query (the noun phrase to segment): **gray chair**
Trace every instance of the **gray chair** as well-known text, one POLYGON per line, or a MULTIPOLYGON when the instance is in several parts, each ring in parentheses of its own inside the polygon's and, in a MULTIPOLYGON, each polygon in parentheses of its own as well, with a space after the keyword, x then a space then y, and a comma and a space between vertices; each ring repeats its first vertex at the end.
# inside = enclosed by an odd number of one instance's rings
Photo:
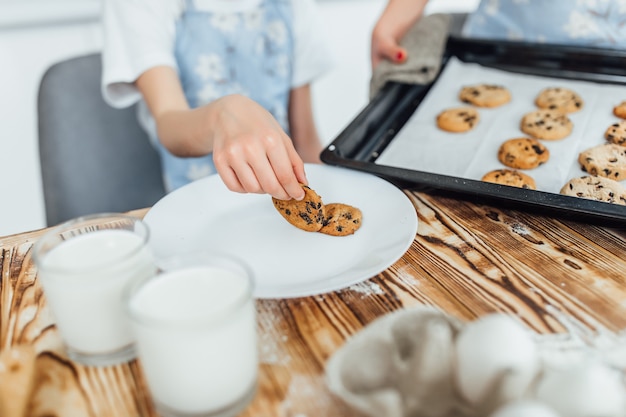
POLYGON ((53 65, 45 72, 40 84, 38 98, 38 137, 44 200, 47 225, 51 226, 78 216, 103 212, 122 212, 151 206, 165 194, 158 153, 151 145, 147 136, 136 120, 135 107, 120 110, 112 108, 103 101, 100 90, 101 64, 100 54, 92 54, 63 61, 53 65))

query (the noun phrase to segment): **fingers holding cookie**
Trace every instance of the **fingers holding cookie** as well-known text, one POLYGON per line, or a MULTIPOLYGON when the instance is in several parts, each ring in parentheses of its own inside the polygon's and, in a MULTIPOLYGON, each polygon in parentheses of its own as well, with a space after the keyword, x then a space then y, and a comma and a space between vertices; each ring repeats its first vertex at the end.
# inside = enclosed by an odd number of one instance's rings
POLYGON ((277 211, 291 224, 298 228, 306 231, 315 232, 319 231, 322 227, 325 216, 325 212, 321 197, 316 192, 306 185, 301 185, 305 192, 305 197, 301 200, 280 200, 272 197, 273 204, 277 211))
POLYGON ((272 197, 273 204, 276 209, 289 223, 298 228, 310 232, 318 232, 333 236, 345 236, 353 234, 361 227, 362 221, 362 213, 360 209, 346 204, 338 203, 324 204, 321 197, 316 192, 306 185, 302 185, 305 192, 305 197, 301 200, 280 200, 272 197))

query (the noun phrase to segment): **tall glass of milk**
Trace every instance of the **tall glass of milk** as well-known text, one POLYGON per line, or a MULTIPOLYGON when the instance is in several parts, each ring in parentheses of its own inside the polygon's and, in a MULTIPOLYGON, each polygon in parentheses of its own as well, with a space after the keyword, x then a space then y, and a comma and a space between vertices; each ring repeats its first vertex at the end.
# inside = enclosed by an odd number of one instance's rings
POLYGON ((256 313, 253 295, 253 273, 242 261, 230 256, 204 253, 188 253, 157 261, 159 272, 152 277, 136 280, 129 285, 124 295, 127 312, 131 320, 139 360, 156 408, 162 416, 213 416, 228 417, 238 415, 253 398, 256 390, 258 367, 256 313))
POLYGON ((34 245, 33 254, 38 270, 38 279, 43 288, 46 300, 56 321, 56 325, 65 344, 69 358, 85 365, 105 366, 128 361, 135 357, 134 344, 129 321, 125 313, 122 297, 123 290, 130 280, 154 275, 156 267, 147 245, 149 234, 148 226, 138 218, 122 214, 104 213, 74 219, 55 227, 40 238, 34 245))

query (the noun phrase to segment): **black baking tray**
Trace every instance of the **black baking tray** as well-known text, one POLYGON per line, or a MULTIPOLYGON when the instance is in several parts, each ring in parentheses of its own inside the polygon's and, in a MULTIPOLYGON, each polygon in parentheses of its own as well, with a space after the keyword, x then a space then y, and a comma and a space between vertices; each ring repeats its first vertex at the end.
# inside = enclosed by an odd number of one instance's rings
MULTIPOLYGON (((500 204, 515 208, 536 211, 543 214, 579 221, 626 227, 626 206, 567 196, 554 193, 511 187, 474 180, 376 164, 377 158, 415 111, 437 79, 427 85, 388 82, 368 104, 332 142, 322 151, 321 158, 324 163, 372 173, 405 188, 412 188, 427 192, 448 194, 489 204, 500 204)), ((601 83, 626 85, 626 51, 563 45, 469 39, 450 35, 442 59, 442 69, 450 57, 454 56, 464 62, 477 64, 510 72, 601 83)))

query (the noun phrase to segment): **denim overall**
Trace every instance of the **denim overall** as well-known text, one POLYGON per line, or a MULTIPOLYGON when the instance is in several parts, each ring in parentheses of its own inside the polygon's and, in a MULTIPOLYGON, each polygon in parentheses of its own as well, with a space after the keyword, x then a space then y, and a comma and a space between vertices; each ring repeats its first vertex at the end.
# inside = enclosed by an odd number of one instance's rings
MULTIPOLYGON (((237 93, 247 96, 261 105, 274 116, 286 132, 288 132, 287 109, 292 76, 293 37, 291 3, 287 0, 264 0, 256 7, 242 12, 224 13, 209 12, 196 9, 193 0, 186 0, 186 8, 176 26, 175 55, 182 84, 186 98, 191 108, 199 107, 225 95, 237 93)), ((197 179, 216 173, 211 153, 205 157, 181 158, 174 156, 158 142, 157 146, 161 157, 167 192, 171 191, 197 179)))
POLYGON ((508 40, 520 40, 538 43, 572 44, 597 47, 620 48, 626 47, 626 2, 614 0, 482 0, 477 10, 469 16, 462 33, 469 37, 508 40))

